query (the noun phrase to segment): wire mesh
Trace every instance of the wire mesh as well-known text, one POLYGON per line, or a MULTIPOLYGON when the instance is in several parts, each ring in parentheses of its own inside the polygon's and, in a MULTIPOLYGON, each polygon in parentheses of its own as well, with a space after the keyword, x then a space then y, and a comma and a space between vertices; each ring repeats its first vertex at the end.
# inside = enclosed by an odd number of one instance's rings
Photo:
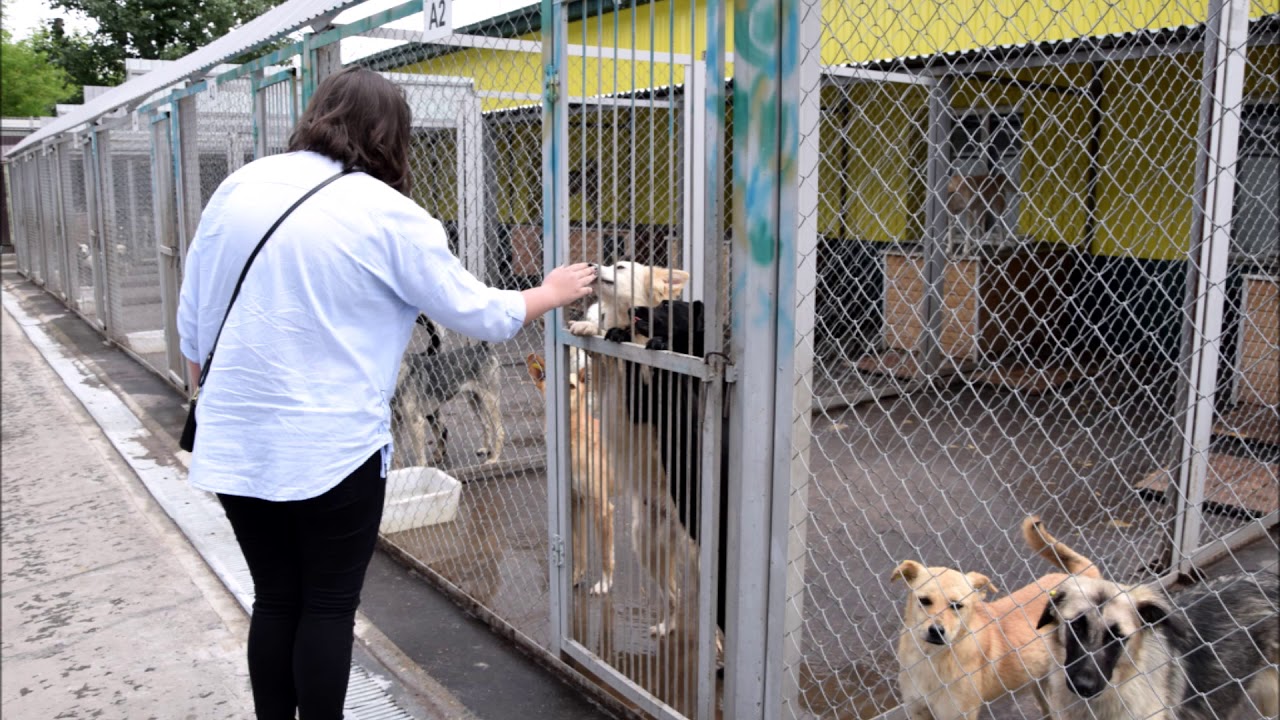
POLYGON ((103 165, 104 212, 107 225, 106 261, 109 303, 113 321, 112 338, 128 349, 162 375, 166 370, 166 345, 159 260, 155 235, 156 225, 153 205, 152 162, 152 144, 149 130, 126 127, 106 131, 102 144, 107 148, 103 165))
POLYGON ((91 219, 89 214, 87 182, 89 178, 83 139, 74 138, 62 146, 60 152, 65 235, 70 269, 69 286, 69 304, 90 320, 97 320, 95 288, 95 256, 91 235, 91 219))
POLYGON ((197 132, 199 152, 198 160, 201 207, 205 206, 223 180, 233 172, 254 159, 252 100, 250 79, 244 78, 220 83, 210 83, 211 88, 197 96, 197 132))
MULTIPOLYGON (((1019 537, 1019 521, 1032 513, 1116 582, 1168 579, 1186 554, 1217 548, 1220 559, 1200 569, 1210 577, 1274 564, 1280 436, 1280 115, 1280 7, 1253 2, 1247 47, 1206 63, 1205 23, 1182 6, 1092 5, 1071 0, 1057 13, 1022 4, 1007 14, 904 10, 868 2, 824 3, 820 45, 802 49, 802 62, 822 65, 819 127, 800 142, 817 148, 816 256, 817 286, 812 374, 797 379, 813 397, 812 438, 791 493, 806 515, 792 527, 791 573, 804 582, 784 599, 798 623, 787 630, 785 717, 872 717, 903 703, 901 650, 929 646, 907 587, 889 578, 904 559, 981 573, 1007 591, 1051 571, 1019 537), (1229 224, 1202 196, 1226 177, 1235 185, 1229 224), (1243 64, 1239 98, 1224 106, 1208 76, 1228 76, 1243 64), (1218 230, 1230 231, 1226 261, 1196 251, 1218 230), (1201 439, 1193 410, 1204 405, 1212 413, 1201 439)), ((544 399, 525 361, 547 347, 537 324, 504 345, 480 345, 424 323, 416 329, 396 395, 396 452, 383 531, 387 540, 538 647, 570 646, 570 660, 597 677, 622 678, 651 715, 705 717, 715 687, 709 607, 727 594, 723 579, 706 587, 709 531, 696 504, 714 496, 700 478, 719 451, 688 439, 723 416, 684 355, 698 355, 694 331, 664 333, 671 354, 568 351, 567 523, 550 528, 544 399), (550 556, 569 575, 563 637, 552 638, 550 556), (640 396, 653 403, 648 421, 633 418, 640 396)), ((672 300, 716 300, 722 343, 736 303, 730 280, 733 173, 724 162, 723 235, 709 239, 691 218, 706 204, 691 172, 712 155, 695 129, 704 96, 688 89, 701 52, 700 4, 589 4, 570 16, 565 74, 567 255, 617 271, 622 260, 685 279, 672 300)), ((538 7, 487 19, 438 44, 419 44, 420 15, 341 42, 342 60, 376 68, 403 88, 413 114, 412 197, 441 221, 453 250, 473 273, 498 287, 527 288, 541 281, 543 258, 544 73, 538 7)), ((88 316, 109 316, 111 337, 163 374, 168 367, 152 171, 170 172, 142 115, 111 119, 99 133, 96 164, 74 138, 27 153, 8 165, 19 266, 88 316), (101 189, 102 268, 88 252, 93 166, 101 189)), ((202 206, 229 174, 259 155, 282 152, 297 114, 300 78, 271 69, 219 83, 196 95, 196 158, 202 206)), ((1041 716, 1032 696, 1002 693, 982 703, 993 716, 1041 716)), ((614 324, 642 333, 618 308, 656 303, 612 288, 598 334, 614 324)), ((721 159, 732 153, 733 105, 728 103, 721 159)), ((585 304, 569 311, 570 321, 593 320, 585 304)))
MULTIPOLYGON (((804 543, 790 554, 805 583, 786 598, 800 622, 787 635, 797 652, 787 661, 787 717, 874 717, 901 704, 942 717, 982 708, 996 717, 1043 716, 1028 686, 965 654, 969 633, 1001 634, 1010 622, 1034 622, 1045 602, 996 628, 943 600, 921 609, 931 590, 950 592, 949 577, 903 572, 903 560, 982 574, 1007 593, 1055 570, 1029 550, 1018 525, 1030 514, 1119 583, 1151 583, 1171 572, 1182 507, 1175 500, 1187 437, 1189 343, 1222 342, 1213 439, 1207 450, 1204 524, 1198 548, 1276 515, 1278 433, 1275 399, 1257 396, 1276 382, 1276 293, 1275 46, 1249 47, 1241 107, 1241 160, 1232 168, 1237 192, 1223 337, 1190 336, 1198 322, 1187 279, 1208 276, 1191 251, 1197 219, 1198 112, 1205 92, 1204 27, 1192 18, 1151 18, 1124 3, 1089 23, 1040 18, 1029 4, 1011 16, 889 13, 873 3, 826 6, 820 46, 802 49, 803 62, 823 64, 819 136, 819 165, 815 371, 806 388, 815 396, 812 443, 792 490, 808 512, 790 531, 804 543)), ((1209 577, 1275 565, 1275 531, 1204 570, 1209 577)), ((1027 649, 1019 657, 1031 672, 1047 661, 1027 649)), ((961 606, 980 597, 965 582, 961 606)), ((1069 3, 1067 15, 1093 13, 1069 3)))
MULTIPOLYGON (((512 341, 496 345, 481 344, 434 326, 418 328, 407 352, 393 406, 396 452, 387 492, 399 505, 387 504, 386 540, 448 582, 516 633, 543 648, 550 647, 546 454, 542 400, 525 369, 524 356, 543 350, 542 328, 536 324, 524 328, 512 341), (472 392, 459 391, 459 383, 468 383, 472 392)), ((513 12, 498 19, 469 46, 399 43, 370 55, 367 39, 344 40, 342 58, 382 72, 403 89, 412 113, 413 131, 410 153, 411 197, 442 223, 452 250, 475 276, 497 287, 520 289, 542 282, 542 238, 540 117, 536 114, 516 124, 498 120, 505 108, 535 101, 541 91, 541 54, 536 44, 510 47, 509 39, 536 35, 537 10, 513 12)), ((420 29, 423 20, 419 14, 397 24, 420 29)))

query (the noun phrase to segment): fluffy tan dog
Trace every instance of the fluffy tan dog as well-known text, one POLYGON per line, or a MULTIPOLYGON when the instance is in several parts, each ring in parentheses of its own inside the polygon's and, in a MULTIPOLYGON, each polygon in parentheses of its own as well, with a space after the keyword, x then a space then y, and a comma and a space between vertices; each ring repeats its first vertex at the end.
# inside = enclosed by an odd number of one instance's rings
MULTIPOLYGON (((572 479, 571 487, 573 560, 573 585, 578 587, 585 578, 588 552, 587 519, 590 512, 600 534, 602 563, 602 577, 590 590, 590 595, 601 595, 608 592, 612 584, 615 558, 614 549, 614 505, 611 498, 613 483, 612 467, 601 445, 600 422, 588 413, 586 369, 582 369, 570 376, 569 403, 569 431, 571 446, 570 456, 572 479)), ((541 356, 532 353, 525 358, 528 371, 539 391, 545 393, 545 362, 541 356)))
MULTIPOLYGON (((697 600, 698 562, 697 547, 681 523, 660 458, 661 444, 651 423, 637 421, 628 405, 628 385, 634 395, 649 378, 648 366, 628 367, 626 363, 608 357, 594 357, 587 364, 599 410, 605 450, 611 461, 617 487, 632 497, 631 538, 639 560, 649 577, 662 588, 664 600, 659 621, 650 627, 651 634, 663 636, 677 628, 676 616, 692 613, 694 603, 681 610, 682 600, 697 600)), ((626 261, 599 268, 596 285, 597 302, 591 306, 583 320, 570 323, 569 331, 578 336, 604 335, 607 339, 645 343, 647 338, 633 334, 633 308, 656 306, 663 301, 679 299, 690 276, 683 270, 654 267, 626 261)))
MULTIPOLYGON (((1011 692, 1031 690, 1047 716, 1053 717, 1044 680, 1058 667, 1050 641, 1037 630, 1037 623, 1048 601, 1048 592, 1070 576, 1063 573, 1050 574, 1006 596, 987 603, 984 596, 995 589, 986 575, 943 567, 928 567, 908 559, 892 572, 891 580, 902 579, 911 587, 905 610, 906 624, 898 642, 899 686, 904 705, 913 719, 951 720, 958 718, 976 719, 983 704, 1011 692)), ((1023 521, 1021 531, 1032 550, 1068 573, 1100 578, 1095 564, 1051 536, 1034 515, 1023 521)))

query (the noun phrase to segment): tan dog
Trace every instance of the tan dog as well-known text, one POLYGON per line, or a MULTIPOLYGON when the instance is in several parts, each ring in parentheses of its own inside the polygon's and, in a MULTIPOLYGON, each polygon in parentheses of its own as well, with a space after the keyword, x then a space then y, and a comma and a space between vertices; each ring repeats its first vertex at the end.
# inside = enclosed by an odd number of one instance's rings
POLYGON ((569 327, 571 333, 578 336, 603 335, 610 328, 630 328, 632 324, 632 309, 639 307, 654 307, 664 300, 679 299, 690 277, 687 271, 648 266, 638 263, 623 261, 611 266, 600 266, 596 282, 597 302, 590 306, 583 320, 572 322, 569 327))
MULTIPOLYGON (((660 620, 649 628, 652 635, 665 635, 675 629, 677 624, 672 613, 684 599, 697 599, 698 565, 697 547, 680 521, 660 455, 661 444, 651 423, 636 422, 627 404, 626 383, 649 380, 648 367, 627 369, 623 362, 601 356, 590 360, 591 383, 596 393, 606 452, 610 456, 619 488, 632 496, 631 538, 643 569, 663 589, 664 601, 660 620)), ((633 333, 633 308, 656 306, 663 301, 679 299, 690 276, 683 270, 660 268, 627 261, 599 269, 596 285, 597 302, 590 307, 584 319, 570 324, 569 332, 581 336, 597 335, 644 344, 648 339, 633 333)))
MULTIPOLYGON (((974 572, 965 573, 946 567, 926 567, 910 559, 897 566, 890 579, 903 579, 911 588, 905 611, 906 626, 898 641, 899 689, 911 718, 945 720, 960 718, 976 719, 982 704, 1030 687, 1047 716, 1053 717, 1048 701, 1047 678, 1057 666, 1050 642, 1035 627, 1047 603, 1048 592, 1070 576, 1062 573, 1049 574, 1007 596, 986 603, 984 596, 995 589, 986 575, 974 572)), ((1041 525, 1039 518, 1032 515, 1022 522, 1023 537, 1033 551, 1067 572, 1092 577, 1101 576, 1093 563, 1051 536, 1041 525)))
MULTIPOLYGON (((586 369, 582 368, 569 379, 569 424, 571 443, 571 472, 573 583, 575 587, 581 585, 586 573, 588 542, 586 522, 590 511, 601 535, 602 545, 602 578, 588 591, 592 595, 602 595, 609 592, 612 583, 615 559, 614 548, 614 505, 611 499, 613 476, 610 462, 602 447, 599 420, 589 415, 586 378, 586 369)), ((545 393, 545 362, 541 356, 532 353, 525 358, 528 371, 539 391, 545 393)))

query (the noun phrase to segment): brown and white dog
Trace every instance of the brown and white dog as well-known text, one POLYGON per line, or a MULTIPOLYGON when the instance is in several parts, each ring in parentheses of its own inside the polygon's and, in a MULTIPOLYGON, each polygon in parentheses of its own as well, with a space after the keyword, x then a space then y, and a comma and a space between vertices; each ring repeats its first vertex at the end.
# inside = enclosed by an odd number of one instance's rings
MULTIPOLYGON (((590 359, 589 372, 599 411, 605 451, 610 458, 617 486, 632 497, 631 539, 644 571, 662 588, 665 598, 660 620, 649 629, 652 635, 665 635, 677 627, 673 613, 684 599, 697 599, 698 549, 683 525, 669 491, 669 481, 662 465, 660 438, 654 437, 655 427, 636 416, 634 405, 629 406, 647 379, 644 368, 603 356, 590 359)), ((624 261, 599 269, 596 284, 597 302, 591 306, 584 319, 570 324, 569 332, 581 336, 602 335, 611 340, 643 343, 648 339, 633 333, 634 308, 657 306, 661 301, 679 299, 689 279, 688 272, 624 261)))
MULTIPOLYGON (((903 579, 910 587, 905 613, 906 624, 898 641, 897 652, 900 665, 899 687, 904 705, 914 720, 976 719, 982 705, 1009 693, 1031 689, 1045 714, 1053 718, 1045 679, 1058 667, 1049 641, 1036 629, 1037 622, 1048 602, 1048 592, 1071 576, 1061 573, 1050 574, 997 600, 986 602, 985 595, 995 589, 986 575, 943 567, 927 567, 908 559, 892 572, 890 580, 903 579)), ((1071 574, 1092 577, 1101 576, 1092 562, 1051 536, 1034 515, 1024 520, 1021 529, 1025 540, 1034 552, 1071 574)))
MULTIPOLYGON (((573 586, 580 586, 585 577, 589 547, 586 521, 589 515, 597 526, 601 543, 602 577, 588 592, 592 595, 602 595, 609 592, 612 583, 615 560, 614 545, 614 505, 611 498, 614 484, 611 463, 601 444, 600 421, 589 414, 589 404, 586 369, 582 368, 569 377, 569 422, 571 478, 573 586)), ((525 358, 528 371, 539 391, 545 393, 545 362, 541 356, 532 353, 525 358)))

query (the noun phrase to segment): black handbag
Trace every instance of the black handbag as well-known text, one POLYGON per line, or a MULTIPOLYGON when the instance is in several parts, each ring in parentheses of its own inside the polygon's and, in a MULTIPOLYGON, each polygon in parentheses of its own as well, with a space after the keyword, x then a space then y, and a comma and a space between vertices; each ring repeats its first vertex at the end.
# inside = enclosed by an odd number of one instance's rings
POLYGON ((240 291, 250 266, 269 238, 287 217, 306 200, 321 189, 340 177, 353 171, 346 169, 330 177, 306 193, 283 213, 268 230, 250 254, 233 290, 227 309, 215 340, 205 361, 202 365, 195 392, 190 401, 189 411, 179 441, 179 447, 189 452, 193 451, 197 427, 196 410, 199 393, 207 377, 217 344, 230 312, 232 306, 240 291))

